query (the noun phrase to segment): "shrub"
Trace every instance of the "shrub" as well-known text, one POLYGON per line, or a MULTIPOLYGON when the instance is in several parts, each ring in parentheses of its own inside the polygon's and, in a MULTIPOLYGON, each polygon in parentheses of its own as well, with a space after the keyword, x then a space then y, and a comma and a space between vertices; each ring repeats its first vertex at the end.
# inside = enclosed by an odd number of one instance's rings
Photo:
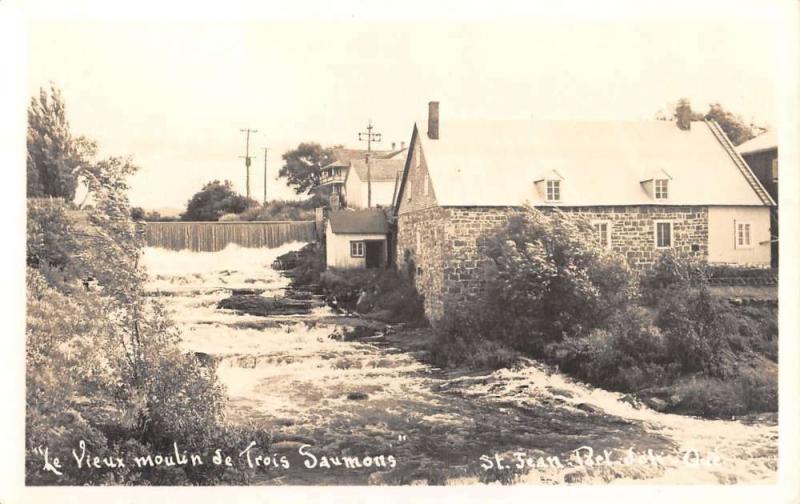
POLYGON ((662 298, 674 296, 678 292, 701 286, 707 284, 707 266, 692 257, 672 250, 663 251, 651 269, 643 273, 640 278, 640 293, 644 302, 651 306, 658 305, 662 298))
POLYGON ((338 306, 364 314, 386 312, 385 318, 390 322, 416 322, 424 320, 424 312, 422 300, 411 281, 395 269, 333 270, 329 269, 320 274, 319 283, 326 296, 331 299, 335 299, 338 306))
POLYGON ((431 346, 429 357, 434 364, 443 367, 465 366, 482 369, 486 368, 495 369, 513 366, 518 361, 520 354, 516 351, 501 343, 486 336, 487 328, 482 320, 477 317, 475 310, 465 310, 460 313, 450 313, 438 321, 431 346))
POLYGON ((590 223, 582 217, 557 211, 548 215, 529 207, 522 214, 512 217, 506 227, 488 240, 488 252, 491 262, 486 280, 486 291, 481 309, 493 317, 496 336, 507 344, 539 353, 545 343, 559 340, 563 337, 586 335, 594 328, 602 327, 614 313, 628 304, 636 294, 634 274, 622 259, 605 250, 593 241, 590 223))
POLYGON ((649 314, 640 308, 631 308, 615 316, 607 329, 596 329, 587 337, 570 337, 546 347, 545 358, 548 362, 558 365, 560 369, 585 381, 614 390, 629 392, 655 385, 665 384, 677 375, 677 367, 671 364, 665 339, 658 328, 652 325, 649 314))
POLYGON ((683 371, 689 373, 702 371, 711 376, 725 378, 736 372, 735 355, 731 348, 731 340, 738 335, 739 321, 734 310, 729 303, 712 296, 707 289, 702 288, 698 291, 686 293, 666 299, 660 309, 655 322, 665 332, 670 355, 682 366, 683 371))
POLYGON ((674 388, 674 392, 681 400, 671 409, 676 412, 698 415, 708 417, 724 418, 752 413, 778 411, 778 394, 777 371, 763 367, 743 367, 738 376, 725 380, 717 378, 698 378, 678 384, 674 388))
POLYGON ((320 205, 319 199, 314 198, 296 201, 284 200, 274 200, 262 205, 249 208, 237 216, 235 220, 248 221, 254 221, 315 220, 315 207, 320 205))

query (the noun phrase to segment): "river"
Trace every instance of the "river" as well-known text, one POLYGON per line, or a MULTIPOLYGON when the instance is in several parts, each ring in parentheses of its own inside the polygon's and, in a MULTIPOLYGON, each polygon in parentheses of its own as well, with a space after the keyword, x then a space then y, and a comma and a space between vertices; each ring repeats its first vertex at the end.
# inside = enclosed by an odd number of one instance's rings
POLYGON ((257 317, 216 309, 217 302, 230 295, 231 289, 263 289, 265 296, 281 296, 289 281, 269 267, 275 257, 303 245, 293 242, 274 249, 243 248, 231 245, 219 252, 170 251, 158 248, 145 248, 144 264, 149 274, 148 290, 163 298, 182 334, 181 346, 188 352, 204 352, 219 361, 217 372, 228 393, 227 421, 238 423, 252 423, 272 433, 271 453, 290 462, 258 471, 255 484, 464 484, 499 480, 536 484, 585 483, 772 483, 777 481, 777 426, 767 421, 750 426, 736 421, 707 420, 659 413, 620 401, 620 395, 581 385, 530 360, 516 369, 480 372, 438 370, 423 362, 422 330, 401 332, 384 331, 369 339, 343 341, 328 336, 360 321, 338 316, 322 304, 307 315, 257 317), (348 457, 353 466, 335 465, 348 457))

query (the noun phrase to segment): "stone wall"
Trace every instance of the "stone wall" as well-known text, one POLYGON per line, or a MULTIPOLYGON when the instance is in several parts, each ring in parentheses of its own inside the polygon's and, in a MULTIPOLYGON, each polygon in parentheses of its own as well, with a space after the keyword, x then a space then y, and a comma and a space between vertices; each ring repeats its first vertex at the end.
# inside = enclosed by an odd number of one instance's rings
POLYGON ((671 221, 673 225, 673 250, 692 256, 700 260, 708 260, 708 208, 703 206, 616 206, 614 207, 572 207, 560 208, 566 212, 578 213, 594 221, 608 221, 611 227, 611 249, 625 257, 634 269, 642 270, 652 266, 663 250, 655 248, 655 221, 671 221))
POLYGON ((426 315, 432 320, 439 318, 444 312, 443 297, 444 288, 443 261, 446 254, 445 225, 447 218, 447 211, 440 207, 432 207, 427 209, 400 215, 397 224, 397 266, 413 276, 418 292, 423 296, 426 315))
POLYGON ((520 211, 520 209, 511 207, 450 207, 445 209, 447 213, 443 263, 443 279, 444 289, 442 296, 445 309, 451 306, 461 304, 479 295, 482 291, 486 256, 486 237, 498 231, 507 224, 509 216, 520 211))
MULTIPOLYGON (((483 287, 486 244, 483 239, 504 226, 510 215, 522 211, 515 207, 436 207, 400 215, 398 231, 398 263, 402 262, 404 251, 409 249, 409 255, 421 269, 416 282, 418 290, 425 298, 426 313, 432 321, 440 317, 448 307, 459 305, 480 294, 483 287), (418 232, 420 241, 419 246, 415 243, 418 232)), ((583 214, 591 220, 607 221, 611 229, 611 248, 625 257, 635 269, 644 269, 653 264, 662 251, 655 247, 655 220, 670 220, 673 224, 673 249, 706 260, 708 256, 708 207, 641 206, 637 207, 620 206, 616 207, 588 207, 560 208, 564 211, 583 214)), ((541 208, 545 212, 553 209, 541 208)))

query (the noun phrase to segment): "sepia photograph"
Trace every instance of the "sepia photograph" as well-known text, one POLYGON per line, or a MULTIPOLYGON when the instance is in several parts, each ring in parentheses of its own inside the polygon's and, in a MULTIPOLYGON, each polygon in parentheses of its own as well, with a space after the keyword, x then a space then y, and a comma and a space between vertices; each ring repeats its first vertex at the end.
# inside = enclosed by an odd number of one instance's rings
POLYGON ((383 487, 369 499, 405 500, 393 487, 451 487, 457 501, 490 500, 513 487, 525 501, 544 489, 613 491, 614 501, 633 500, 636 489, 749 489, 755 497, 791 487, 780 503, 798 498, 795 478, 797 441, 797 59, 797 1, 664 4, 621 1, 548 5, 397 4, 284 5, 241 1, 230 6, 170 3, 2 1, 3 60, 3 164, 20 175, 3 190, 19 201, 7 220, 18 221, 20 254, 3 262, 19 283, 7 285, 9 303, 6 357, 20 371, 3 379, 19 423, 19 440, 3 451, 21 477, 16 493, 0 494, 2 504, 60 499, 76 487, 104 487, 103 500, 116 501, 124 487, 260 487, 263 501, 272 488, 383 487))

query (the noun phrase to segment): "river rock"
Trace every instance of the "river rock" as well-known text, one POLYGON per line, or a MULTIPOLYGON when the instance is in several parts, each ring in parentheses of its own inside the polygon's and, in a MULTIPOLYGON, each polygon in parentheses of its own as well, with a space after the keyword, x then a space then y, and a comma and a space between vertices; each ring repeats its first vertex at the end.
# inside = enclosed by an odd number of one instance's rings
POLYGON ((299 253, 295 251, 291 251, 278 257, 274 260, 272 264, 272 268, 276 270, 283 271, 293 269, 298 266, 300 258, 299 253))
POLYGON ((368 395, 366 393, 362 392, 352 392, 347 395, 347 399, 352 400, 364 400, 368 399, 368 395))
POLYGON ((577 405, 576 404, 576 408, 585 412, 595 414, 604 414, 604 411, 600 408, 596 406, 586 403, 581 403, 577 405))
POLYGON ((233 296, 252 295, 259 295, 263 293, 266 289, 248 288, 235 288, 230 290, 233 296))
POLYGON ((642 401, 645 405, 654 410, 660 412, 664 411, 668 408, 669 404, 664 400, 657 397, 643 397, 642 401))
POLYGON ((269 298, 258 295, 234 295, 220 301, 217 305, 217 309, 229 309, 241 313, 259 316, 280 315, 308 314, 311 309, 311 304, 306 301, 290 300, 278 298, 269 298))

